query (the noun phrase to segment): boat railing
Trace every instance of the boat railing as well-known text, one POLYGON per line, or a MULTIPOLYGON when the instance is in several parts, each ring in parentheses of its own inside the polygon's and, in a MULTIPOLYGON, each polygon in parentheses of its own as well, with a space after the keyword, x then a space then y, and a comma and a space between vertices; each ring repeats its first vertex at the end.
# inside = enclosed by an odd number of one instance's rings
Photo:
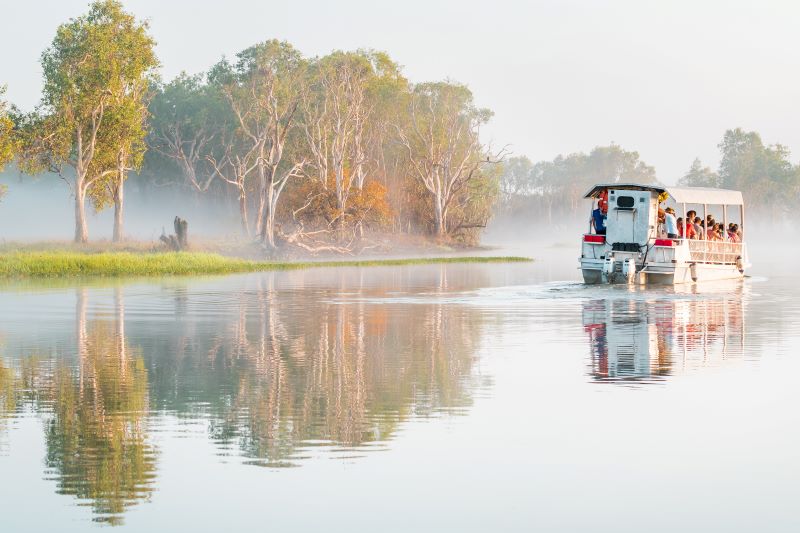
POLYGON ((685 241, 689 243, 690 261, 700 263, 729 264, 736 264, 737 260, 743 256, 743 244, 738 242, 703 240, 690 240, 685 241))

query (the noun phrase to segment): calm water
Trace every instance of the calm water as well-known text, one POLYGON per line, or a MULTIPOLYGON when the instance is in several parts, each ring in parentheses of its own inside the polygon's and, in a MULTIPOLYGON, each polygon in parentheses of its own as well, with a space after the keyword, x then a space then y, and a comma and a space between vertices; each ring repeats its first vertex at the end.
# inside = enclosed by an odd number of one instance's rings
POLYGON ((216 531, 243 528, 279 531, 791 531, 799 530, 800 423, 800 289, 789 264, 761 261, 748 281, 679 289, 586 288, 579 283, 574 250, 551 249, 540 263, 316 270, 212 278, 3 285, 0 298, 0 531, 84 531, 111 524, 119 531, 216 531))

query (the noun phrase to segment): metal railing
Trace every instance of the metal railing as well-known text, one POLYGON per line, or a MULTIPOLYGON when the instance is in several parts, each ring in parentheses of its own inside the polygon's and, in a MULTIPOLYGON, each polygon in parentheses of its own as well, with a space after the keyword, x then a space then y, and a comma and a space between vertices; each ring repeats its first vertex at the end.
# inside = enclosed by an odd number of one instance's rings
POLYGON ((701 263, 730 264, 735 264, 738 258, 742 257, 743 249, 743 244, 739 243, 723 241, 695 240, 687 240, 689 247, 691 261, 701 263))

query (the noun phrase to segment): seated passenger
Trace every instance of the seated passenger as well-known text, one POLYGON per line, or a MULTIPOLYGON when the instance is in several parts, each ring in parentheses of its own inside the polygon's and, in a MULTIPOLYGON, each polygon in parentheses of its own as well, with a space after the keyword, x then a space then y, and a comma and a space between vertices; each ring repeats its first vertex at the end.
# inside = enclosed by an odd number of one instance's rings
POLYGON ((722 236, 721 225, 718 223, 714 223, 709 233, 709 240, 714 241, 723 241, 722 236))
POLYGON ((596 234, 601 235, 606 235, 606 227, 605 223, 606 219, 606 215, 602 212, 602 208, 599 206, 592 211, 592 226, 596 234))
POLYGON ((706 240, 715 240, 715 233, 716 235, 715 226, 715 222, 713 218, 709 215, 706 220, 706 240))
POLYGON ((742 241, 741 240, 738 233, 738 225, 732 223, 730 226, 728 233, 728 237, 730 241, 731 242, 735 243, 739 243, 742 241))
POLYGON ((703 239, 704 237, 704 233, 702 224, 702 220, 698 217, 694 217, 694 227, 696 236, 694 237, 697 239, 703 239))

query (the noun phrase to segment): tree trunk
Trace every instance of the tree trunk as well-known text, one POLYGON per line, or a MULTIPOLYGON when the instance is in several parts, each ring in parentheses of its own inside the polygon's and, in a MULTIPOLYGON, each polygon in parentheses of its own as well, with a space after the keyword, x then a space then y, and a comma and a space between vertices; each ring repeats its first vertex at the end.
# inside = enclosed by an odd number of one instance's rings
POLYGON ((268 202, 267 195, 269 186, 264 168, 259 168, 259 198, 256 213, 255 230, 258 237, 263 241, 265 222, 266 206, 268 202))
POLYGON ((124 207, 124 181, 120 175, 120 177, 114 192, 114 224, 112 242, 117 243, 123 241, 124 207))
POLYGON ((446 226, 445 211, 442 207, 440 202, 438 198, 434 202, 435 214, 434 222, 435 224, 435 234, 440 237, 443 237, 446 233, 446 226))
POLYGON ((75 226, 74 243, 86 243, 88 240, 88 231, 85 210, 85 189, 82 182, 76 183, 75 192, 75 226))
POLYGON ((239 206, 241 221, 241 226, 244 236, 250 237, 250 230, 248 218, 247 203, 247 198, 246 191, 242 185, 239 190, 239 206))
POLYGON ((275 196, 275 188, 273 183, 271 180, 267 188, 266 200, 264 208, 265 208, 263 216, 263 228, 261 229, 260 238, 262 242, 272 249, 275 249, 274 232, 274 217, 275 219, 274 206, 276 205, 275 196))

